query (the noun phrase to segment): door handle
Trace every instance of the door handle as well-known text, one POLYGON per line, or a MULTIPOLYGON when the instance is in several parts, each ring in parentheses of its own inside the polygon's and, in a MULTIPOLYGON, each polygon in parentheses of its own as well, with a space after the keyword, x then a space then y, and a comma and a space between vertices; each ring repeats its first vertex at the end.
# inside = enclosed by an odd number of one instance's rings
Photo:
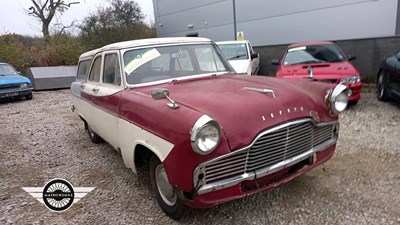
POLYGON ((98 93, 99 89, 100 88, 92 88, 92 92, 97 93, 98 93))

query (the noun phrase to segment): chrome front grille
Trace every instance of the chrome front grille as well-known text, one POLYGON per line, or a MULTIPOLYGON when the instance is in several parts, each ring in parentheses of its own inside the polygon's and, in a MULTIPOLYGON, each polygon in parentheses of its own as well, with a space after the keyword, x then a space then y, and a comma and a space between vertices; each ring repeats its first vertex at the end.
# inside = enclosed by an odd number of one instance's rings
POLYGON ((257 174, 257 171, 262 171, 266 169, 271 168, 283 162, 310 152, 315 152, 321 150, 321 146, 325 148, 336 142, 338 133, 338 122, 330 123, 316 124, 310 119, 301 119, 303 120, 292 121, 287 123, 265 131, 256 137, 251 145, 233 152, 208 161, 199 165, 196 170, 194 176, 195 186, 198 181, 203 185, 207 185, 220 182, 224 180, 236 179, 240 179, 251 174, 257 174), (201 178, 201 180, 196 179, 196 176, 201 178))

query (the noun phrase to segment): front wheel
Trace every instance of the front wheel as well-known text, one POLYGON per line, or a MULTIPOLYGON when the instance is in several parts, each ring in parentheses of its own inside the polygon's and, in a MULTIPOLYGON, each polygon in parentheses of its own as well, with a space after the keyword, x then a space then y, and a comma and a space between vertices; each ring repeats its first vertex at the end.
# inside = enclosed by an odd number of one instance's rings
POLYGON ((386 101, 389 99, 387 91, 387 77, 384 71, 380 71, 378 75, 377 84, 377 96, 378 100, 382 101, 386 101))
POLYGON ((31 100, 33 96, 32 94, 27 94, 29 95, 25 95, 25 99, 27 100, 31 100))
POLYGON ((157 157, 153 155, 150 160, 150 175, 151 187, 157 201, 161 208, 167 215, 173 219, 178 220, 183 216, 186 207, 183 203, 178 197, 174 190, 173 186, 169 182, 168 177, 165 169, 163 165, 157 157))

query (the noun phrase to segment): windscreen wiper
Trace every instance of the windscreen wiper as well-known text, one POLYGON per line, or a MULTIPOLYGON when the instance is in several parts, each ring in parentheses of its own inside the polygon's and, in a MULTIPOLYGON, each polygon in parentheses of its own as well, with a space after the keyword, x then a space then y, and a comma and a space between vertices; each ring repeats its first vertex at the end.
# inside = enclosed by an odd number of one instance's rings
POLYGON ((227 59, 229 60, 239 58, 247 55, 245 54, 241 54, 243 55, 237 55, 233 57, 227 59))

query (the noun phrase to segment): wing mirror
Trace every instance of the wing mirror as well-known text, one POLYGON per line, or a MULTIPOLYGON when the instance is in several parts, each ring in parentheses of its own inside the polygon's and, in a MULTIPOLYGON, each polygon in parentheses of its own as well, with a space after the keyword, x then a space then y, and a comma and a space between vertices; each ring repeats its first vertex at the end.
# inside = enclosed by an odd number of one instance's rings
POLYGON ((254 59, 259 57, 259 54, 257 53, 251 53, 251 56, 250 54, 251 59, 254 59))
POLYGON ((351 61, 356 59, 356 56, 349 55, 348 57, 348 61, 351 61))
POLYGON ((151 94, 153 99, 158 100, 166 98, 168 95, 169 97, 169 91, 166 89, 160 88, 156 88, 158 89, 153 89, 151 94))
POLYGON ((274 65, 279 65, 280 63, 278 59, 273 59, 272 61, 271 59, 271 64, 274 65))
POLYGON ((160 100, 166 98, 171 102, 167 104, 167 106, 173 109, 175 109, 179 108, 179 105, 173 100, 169 97, 169 91, 167 89, 161 88, 155 88, 157 89, 153 89, 151 94, 152 98, 156 100, 160 100))

